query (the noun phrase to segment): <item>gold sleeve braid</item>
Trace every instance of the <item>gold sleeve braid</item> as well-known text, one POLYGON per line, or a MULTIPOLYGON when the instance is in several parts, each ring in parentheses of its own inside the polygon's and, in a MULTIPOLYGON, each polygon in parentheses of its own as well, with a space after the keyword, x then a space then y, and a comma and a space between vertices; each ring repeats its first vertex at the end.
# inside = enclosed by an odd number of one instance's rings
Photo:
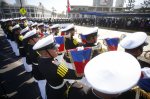
POLYGON ((74 38, 73 42, 76 46, 78 43, 79 42, 75 39, 74 38))
POLYGON ((64 64, 60 64, 58 67, 57 72, 57 74, 61 76, 62 77, 64 77, 68 71, 68 69, 64 64))
POLYGON ((146 99, 150 99, 150 93, 143 90, 138 86, 135 87, 131 89, 136 92, 137 99, 140 97, 138 96, 141 96, 145 98, 146 99))
POLYGON ((28 26, 28 22, 25 22, 24 25, 26 28, 28 26))
POLYGON ((23 41, 23 36, 21 34, 19 37, 20 42, 21 41, 23 41))

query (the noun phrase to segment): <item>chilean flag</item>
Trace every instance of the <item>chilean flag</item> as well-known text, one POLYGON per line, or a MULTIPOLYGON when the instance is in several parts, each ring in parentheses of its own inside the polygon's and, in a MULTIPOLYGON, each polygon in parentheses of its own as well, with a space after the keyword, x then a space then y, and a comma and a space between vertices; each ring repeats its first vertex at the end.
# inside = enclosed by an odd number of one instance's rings
POLYGON ((80 34, 81 39, 83 44, 87 43, 86 42, 86 38, 85 35, 80 34))
POLYGON ((110 51, 116 51, 118 47, 119 39, 120 38, 106 38, 105 41, 109 52, 110 51))
POLYGON ((69 0, 67 0, 67 12, 69 13, 71 10, 70 4, 69 0))
POLYGON ((74 66, 74 68, 76 72, 77 76, 82 76, 84 72, 84 68, 87 63, 91 58, 92 54, 92 48, 84 48, 84 50, 77 51, 76 49, 69 50, 70 55, 74 66))
POLYGON ((64 52, 65 50, 65 42, 64 44, 65 40, 63 36, 55 36, 54 39, 55 37, 55 42, 59 44, 61 46, 58 48, 59 52, 64 52))

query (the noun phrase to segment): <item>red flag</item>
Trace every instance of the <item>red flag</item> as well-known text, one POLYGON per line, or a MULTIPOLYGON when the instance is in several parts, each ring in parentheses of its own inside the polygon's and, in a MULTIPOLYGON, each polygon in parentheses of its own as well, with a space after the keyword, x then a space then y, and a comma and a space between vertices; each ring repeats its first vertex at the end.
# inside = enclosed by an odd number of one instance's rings
POLYGON ((71 9, 70 5, 69 0, 67 0, 67 12, 69 13, 71 9))

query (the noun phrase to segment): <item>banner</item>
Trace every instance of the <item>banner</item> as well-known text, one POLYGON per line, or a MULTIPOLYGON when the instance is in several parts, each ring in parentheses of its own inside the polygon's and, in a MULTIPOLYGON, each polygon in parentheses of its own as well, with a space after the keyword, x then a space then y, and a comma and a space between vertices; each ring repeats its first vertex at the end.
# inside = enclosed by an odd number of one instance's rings
POLYGON ((65 38, 62 36, 55 36, 54 39, 55 37, 55 42, 61 46, 58 48, 59 52, 64 52, 65 50, 65 38))
POLYGON ((70 56, 72 60, 72 62, 74 66, 75 72, 76 70, 76 75, 78 76, 82 76, 84 72, 84 68, 87 63, 91 58, 92 54, 92 48, 84 48, 84 50, 77 51, 77 49, 73 49, 68 51, 70 56))

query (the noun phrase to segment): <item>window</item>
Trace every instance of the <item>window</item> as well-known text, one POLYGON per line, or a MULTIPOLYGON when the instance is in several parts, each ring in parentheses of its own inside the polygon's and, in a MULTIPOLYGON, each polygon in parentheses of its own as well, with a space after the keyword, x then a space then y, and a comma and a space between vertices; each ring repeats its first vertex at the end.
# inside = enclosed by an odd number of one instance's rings
POLYGON ((73 18, 75 18, 75 14, 73 14, 73 18))

